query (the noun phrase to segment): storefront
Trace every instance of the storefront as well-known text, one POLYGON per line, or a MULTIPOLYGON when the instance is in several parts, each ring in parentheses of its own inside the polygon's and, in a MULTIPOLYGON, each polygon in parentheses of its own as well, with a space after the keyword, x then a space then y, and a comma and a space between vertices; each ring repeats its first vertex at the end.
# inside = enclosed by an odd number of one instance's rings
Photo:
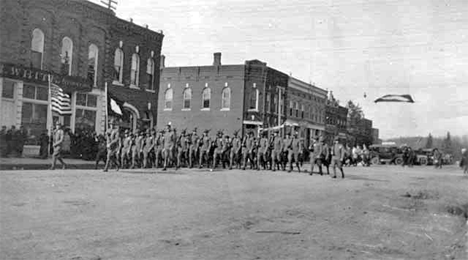
MULTIPOLYGON (((87 131, 100 133, 103 130, 101 122, 103 114, 101 109, 103 92, 98 89, 92 89, 90 84, 86 80, 81 78, 68 76, 64 77, 56 74, 32 68, 26 68, 15 65, 2 63, 0 73, 0 91, 2 94, 0 101, 0 121, 2 126, 6 126, 9 130, 13 125, 18 129, 22 126, 25 130, 27 137, 25 141, 25 145, 34 146, 38 146, 40 142, 40 136, 47 133, 52 128, 53 122, 59 122, 63 124, 65 128, 69 128, 74 133, 80 131, 87 131), (51 113, 49 106, 49 74, 52 83, 61 87, 65 93, 69 94, 71 98, 70 106, 72 107, 71 113, 62 115, 52 111, 52 123, 48 118, 49 113, 51 113)), ((36 148, 27 147, 31 150, 36 148)), ((28 153, 27 148, 24 153, 28 153)))

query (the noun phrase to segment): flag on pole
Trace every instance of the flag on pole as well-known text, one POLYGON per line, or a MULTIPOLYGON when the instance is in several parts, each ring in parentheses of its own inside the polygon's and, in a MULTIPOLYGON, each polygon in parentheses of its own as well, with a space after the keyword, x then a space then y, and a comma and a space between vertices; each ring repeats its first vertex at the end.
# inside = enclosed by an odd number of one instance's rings
POLYGON ((374 101, 375 103, 382 102, 401 102, 414 103, 414 101, 411 95, 403 94, 405 95, 399 95, 389 94, 391 95, 386 95, 379 98, 374 101))
POLYGON ((71 103, 70 95, 64 93, 62 88, 55 84, 51 83, 50 85, 51 97, 51 111, 55 111, 61 115, 70 114, 72 114, 71 103))
POLYGON ((108 113, 111 112, 110 114, 121 116, 123 115, 123 102, 119 100, 110 94, 109 93, 107 94, 108 100, 107 99, 108 105, 108 113))

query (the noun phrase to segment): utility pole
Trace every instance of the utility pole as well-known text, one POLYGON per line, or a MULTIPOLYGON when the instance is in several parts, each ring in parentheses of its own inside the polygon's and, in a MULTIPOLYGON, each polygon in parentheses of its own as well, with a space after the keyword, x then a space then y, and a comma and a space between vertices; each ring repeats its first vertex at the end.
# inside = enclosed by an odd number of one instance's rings
POLYGON ((113 4, 117 5, 117 1, 115 0, 110 0, 104 1, 106 0, 101 0, 101 4, 102 2, 105 6, 106 5, 107 8, 115 11, 116 9, 116 8, 113 4))

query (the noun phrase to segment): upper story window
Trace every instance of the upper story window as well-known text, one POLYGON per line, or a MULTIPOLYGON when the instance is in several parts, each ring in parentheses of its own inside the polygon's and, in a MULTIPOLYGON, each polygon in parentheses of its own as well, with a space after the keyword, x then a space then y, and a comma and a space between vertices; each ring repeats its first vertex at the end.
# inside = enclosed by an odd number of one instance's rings
POLYGON ((297 102, 295 102, 295 117, 299 117, 299 103, 297 102))
POLYGON ((273 111, 276 113, 278 113, 278 99, 276 95, 273 97, 273 111))
POLYGON ((147 68, 146 72, 148 77, 148 89, 150 90, 154 90, 154 62, 152 58, 148 58, 147 63, 147 68))
POLYGON ((61 58, 61 74, 66 75, 71 75, 72 67, 73 48, 73 44, 72 40, 68 37, 64 37, 62 41, 61 58))
POLYGON ((205 87, 202 93, 202 109, 208 109, 210 108, 211 90, 209 87, 205 87))
POLYGON ((36 28, 37 29, 34 29, 32 33, 31 50, 31 66, 35 68, 42 69, 43 58, 44 46, 44 35, 42 31, 40 29, 36 28))
POLYGON ((114 56, 114 68, 115 72, 114 77, 114 81, 119 82, 117 83, 122 83, 123 77, 123 69, 124 53, 122 49, 121 48, 117 48, 115 51, 114 56))
POLYGON ((132 56, 131 71, 131 85, 138 86, 139 82, 139 76, 140 60, 139 55, 136 53, 135 52, 132 56))
POLYGON ((168 88, 165 93, 165 107, 163 107, 167 110, 172 110, 173 98, 173 89, 169 87, 171 86, 169 84, 168 88))
POLYGON ((183 109, 190 109, 191 107, 191 105, 192 91, 190 87, 188 87, 184 90, 183 95, 183 109))
POLYGON ((230 108, 231 95, 231 91, 229 87, 225 87, 222 92, 222 103, 221 105, 222 109, 229 110, 230 108))
POLYGON ((271 95, 268 93, 266 96, 265 107, 265 111, 269 113, 270 111, 271 113, 271 95))
POLYGON ((256 83, 253 83, 252 88, 250 95, 250 100, 249 109, 252 110, 258 110, 258 101, 259 91, 256 86, 256 83))
POLYGON ((302 103, 301 108, 301 118, 304 118, 304 109, 305 111, 304 106, 302 103))
POLYGON ((98 48, 95 44, 91 44, 89 47, 88 54, 88 68, 87 75, 89 80, 93 80, 92 81, 95 88, 97 85, 97 79, 98 59, 98 48))

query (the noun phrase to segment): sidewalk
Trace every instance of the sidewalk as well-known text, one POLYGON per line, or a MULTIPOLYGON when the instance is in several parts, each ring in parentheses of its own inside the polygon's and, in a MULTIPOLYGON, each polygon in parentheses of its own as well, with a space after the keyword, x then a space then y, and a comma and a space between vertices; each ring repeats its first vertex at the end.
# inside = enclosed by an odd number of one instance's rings
MULTIPOLYGON (((47 159, 31 158, 0 158, 0 170, 36 170, 49 169, 51 166, 51 158, 47 159)), ((95 161, 88 161, 77 159, 63 159, 67 165, 67 169, 94 169, 95 165, 95 161)), ((101 169, 104 167, 103 163, 101 160, 99 167, 101 169)), ((60 169, 61 167, 60 163, 58 163, 57 168, 60 169)))

